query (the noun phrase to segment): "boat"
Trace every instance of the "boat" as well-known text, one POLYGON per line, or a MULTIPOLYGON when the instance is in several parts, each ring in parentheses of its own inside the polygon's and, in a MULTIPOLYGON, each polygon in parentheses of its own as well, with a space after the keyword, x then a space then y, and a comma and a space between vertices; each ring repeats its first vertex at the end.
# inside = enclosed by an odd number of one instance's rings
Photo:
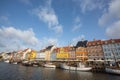
POLYGON ((7 63, 11 62, 8 60, 3 61, 6 63, 7 63))
POLYGON ((118 74, 120 75, 120 69, 115 69, 109 68, 105 68, 105 70, 107 73, 118 74))
POLYGON ((32 63, 32 66, 37 67, 39 66, 39 63, 35 61, 32 63))
POLYGON ((56 68, 56 65, 55 65, 51 63, 48 63, 44 64, 44 67, 51 68, 56 68))
POLYGON ((92 70, 92 67, 85 67, 83 64, 79 63, 79 66, 75 67, 73 66, 69 66, 66 64, 62 64, 59 66, 63 69, 68 70, 70 70, 83 71, 88 71, 92 70))
POLYGON ((13 64, 17 64, 17 62, 13 62, 13 64))
POLYGON ((24 61, 23 60, 22 65, 27 66, 32 66, 32 63, 28 61, 24 61))

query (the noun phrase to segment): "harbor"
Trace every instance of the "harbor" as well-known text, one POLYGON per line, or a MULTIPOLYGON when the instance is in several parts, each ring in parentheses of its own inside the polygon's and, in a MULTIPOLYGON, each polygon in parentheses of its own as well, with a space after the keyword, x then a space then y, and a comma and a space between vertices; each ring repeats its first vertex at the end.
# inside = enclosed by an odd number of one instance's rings
POLYGON ((119 75, 108 74, 104 73, 88 72, 72 71, 67 70, 63 70, 58 68, 54 69, 56 68, 50 68, 38 67, 34 67, 28 66, 30 67, 19 65, 21 64, 16 65, 14 64, 10 64, 2 62, 0 62, 0 80, 53 80, 57 79, 58 80, 119 80, 119 75))
POLYGON ((40 67, 55 68, 59 68, 65 70, 74 71, 89 72, 97 72, 110 73, 118 75, 120 75, 120 57, 116 55, 118 55, 118 54, 120 42, 120 39, 115 39, 111 40, 107 40, 103 41, 101 40, 87 41, 88 40, 77 41, 79 42, 75 45, 77 46, 69 46, 57 47, 53 45, 51 45, 39 51, 38 51, 28 48, 24 50, 15 51, 7 53, 1 53, 1 61, 6 63, 15 64, 20 64, 24 66, 40 67), (107 49, 111 51, 107 52, 107 49), (108 48, 105 47, 108 45, 108 48), (111 56, 109 55, 107 54, 111 54, 111 56), (112 48, 111 46, 112 44, 112 48))

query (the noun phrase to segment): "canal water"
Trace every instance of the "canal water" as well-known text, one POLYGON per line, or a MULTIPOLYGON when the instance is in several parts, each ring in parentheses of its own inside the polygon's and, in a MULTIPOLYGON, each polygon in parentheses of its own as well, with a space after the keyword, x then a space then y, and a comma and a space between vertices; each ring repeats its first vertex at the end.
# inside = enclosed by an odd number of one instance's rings
POLYGON ((118 75, 107 74, 103 73, 99 73, 85 72, 75 71, 71 71, 59 69, 46 68, 42 67, 28 67, 20 65, 12 64, 11 64, 0 62, 0 80, 120 80, 120 76, 118 75))

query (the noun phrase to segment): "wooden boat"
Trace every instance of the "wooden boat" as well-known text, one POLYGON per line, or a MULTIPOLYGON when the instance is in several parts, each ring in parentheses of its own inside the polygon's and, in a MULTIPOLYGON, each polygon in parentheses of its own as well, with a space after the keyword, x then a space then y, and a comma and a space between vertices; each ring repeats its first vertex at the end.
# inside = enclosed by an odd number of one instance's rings
POLYGON ((105 69, 105 70, 107 73, 118 74, 120 75, 120 70, 118 69, 106 68, 105 69))
POLYGON ((48 63, 44 64, 44 67, 51 68, 56 68, 56 65, 55 65, 51 63, 48 63))
POLYGON ((65 64, 61 64, 63 65, 59 66, 63 69, 70 70, 83 71, 89 71, 93 68, 91 67, 86 67, 83 65, 81 65, 77 67, 69 66, 65 64))

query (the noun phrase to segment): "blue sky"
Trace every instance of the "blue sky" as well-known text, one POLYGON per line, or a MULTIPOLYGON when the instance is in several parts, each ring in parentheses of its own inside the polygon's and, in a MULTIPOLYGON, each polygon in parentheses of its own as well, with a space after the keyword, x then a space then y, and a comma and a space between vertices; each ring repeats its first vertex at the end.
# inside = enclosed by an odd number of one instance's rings
POLYGON ((116 38, 120 38, 120 9, 119 11, 120 5, 120 0, 0 0, 0 52, 5 51, 10 51, 28 48, 28 47, 34 49, 39 50, 49 45, 53 44, 57 46, 59 46, 76 45, 77 41, 81 40, 83 38, 87 40, 100 39, 102 40, 116 38))

